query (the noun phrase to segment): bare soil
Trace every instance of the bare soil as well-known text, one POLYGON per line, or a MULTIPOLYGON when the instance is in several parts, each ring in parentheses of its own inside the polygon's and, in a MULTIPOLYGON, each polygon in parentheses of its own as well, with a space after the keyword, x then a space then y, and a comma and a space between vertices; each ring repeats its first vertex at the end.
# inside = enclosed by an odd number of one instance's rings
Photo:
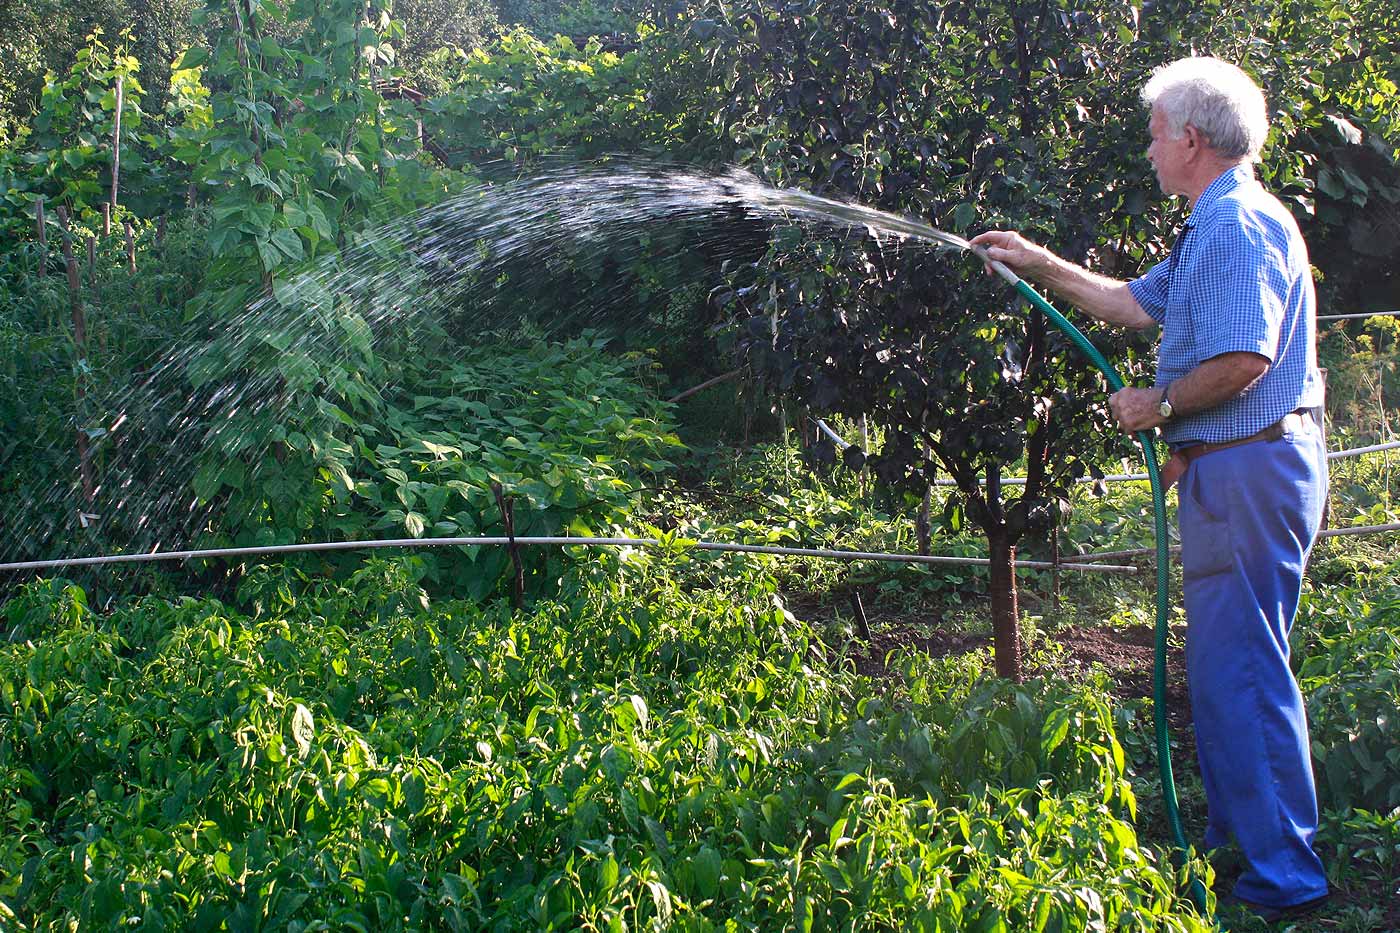
MULTIPOLYGON (((1155 633, 1152 627, 1066 626, 1045 634, 1047 639, 1062 646, 1065 652, 1052 666, 1026 669, 1026 676, 1055 675, 1065 677, 1083 676, 1098 668, 1110 678, 1116 699, 1152 698, 1155 633)), ((890 612, 868 613, 871 636, 868 641, 858 640, 848 647, 848 655, 859 672, 880 681, 888 674, 885 660, 894 649, 914 648, 934 657, 953 656, 992 648, 992 635, 938 629, 941 618, 934 615, 904 616, 890 612)), ((1191 716, 1184 672, 1184 651, 1174 644, 1168 649, 1167 713, 1173 732, 1189 739, 1191 716)), ((797 599, 790 608, 803 618, 818 619, 832 610, 797 599)))

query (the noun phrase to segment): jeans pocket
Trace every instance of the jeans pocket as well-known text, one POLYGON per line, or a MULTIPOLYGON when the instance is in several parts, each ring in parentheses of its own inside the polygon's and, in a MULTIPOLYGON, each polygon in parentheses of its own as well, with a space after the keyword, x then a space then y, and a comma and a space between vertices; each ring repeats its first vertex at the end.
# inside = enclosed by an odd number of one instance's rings
POLYGON ((1205 487, 1207 479, 1201 463, 1197 460, 1187 472, 1180 483, 1178 517, 1182 543, 1182 564, 1184 579, 1195 579, 1225 572, 1233 567, 1233 551, 1229 524, 1225 516, 1225 509, 1217 505, 1213 511, 1205 487))

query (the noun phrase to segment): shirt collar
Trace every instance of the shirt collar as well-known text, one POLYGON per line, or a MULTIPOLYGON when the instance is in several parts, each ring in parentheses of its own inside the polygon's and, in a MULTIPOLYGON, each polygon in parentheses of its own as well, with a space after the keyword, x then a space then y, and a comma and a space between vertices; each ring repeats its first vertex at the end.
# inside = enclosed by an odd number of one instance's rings
POLYGON ((1187 226, 1192 226, 1219 199, 1253 178, 1253 168, 1245 164, 1237 164, 1220 175, 1207 186, 1196 203, 1187 222, 1187 226))

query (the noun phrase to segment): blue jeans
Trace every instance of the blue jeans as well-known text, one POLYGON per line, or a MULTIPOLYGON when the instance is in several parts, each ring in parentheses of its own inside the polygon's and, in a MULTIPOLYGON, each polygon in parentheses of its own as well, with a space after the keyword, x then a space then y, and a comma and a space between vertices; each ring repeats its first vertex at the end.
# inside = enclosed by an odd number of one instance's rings
POLYGON ((1305 563, 1320 526, 1328 484, 1325 450, 1318 428, 1306 420, 1303 429, 1274 441, 1260 441, 1210 453, 1193 461, 1179 484, 1179 514, 1187 621, 1186 666, 1200 764, 1209 810, 1206 848, 1219 848, 1234 835, 1248 864, 1233 893, 1242 899, 1271 907, 1289 907, 1327 893, 1327 880, 1320 861, 1310 846, 1319 820, 1303 699, 1289 666, 1289 633, 1298 604, 1305 563))

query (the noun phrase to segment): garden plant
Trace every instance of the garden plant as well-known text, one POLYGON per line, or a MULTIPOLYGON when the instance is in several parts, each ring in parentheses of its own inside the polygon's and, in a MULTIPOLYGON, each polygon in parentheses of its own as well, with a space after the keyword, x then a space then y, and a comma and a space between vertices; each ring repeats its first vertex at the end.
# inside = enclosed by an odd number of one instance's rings
MULTIPOLYGON (((1179 655, 1185 617, 1173 617, 1165 710, 1151 699, 1152 503, 1132 446, 1110 423, 1106 380, 1047 319, 962 256, 862 225, 788 218, 743 200, 778 188, 889 211, 959 235, 1012 226, 1113 277, 1134 276, 1165 255, 1184 214, 1153 182, 1137 90, 1156 64, 1197 51, 1237 62, 1267 90, 1273 128, 1258 175, 1295 212, 1309 245, 1323 315, 1400 309, 1400 31, 1383 0, 686 2, 90 0, 0 7, 0 565, 142 551, 491 536, 509 545, 326 551, 0 573, 0 929, 719 930, 1264 930, 1214 897, 1241 870, 1231 851, 1175 850, 1151 720, 1168 717, 1187 839, 1198 845, 1207 824, 1179 655), (697 541, 960 558, 924 564, 699 551, 697 541), (650 539, 652 547, 516 546, 526 535, 650 539), (659 212, 682 190, 688 210, 659 212)), ((1331 903, 1296 930, 1400 930, 1400 592, 1394 555, 1397 318, 1377 315, 1320 326, 1331 448, 1378 448, 1331 464, 1332 532, 1312 553, 1291 660, 1308 705, 1331 903)), ((1084 328, 1130 383, 1151 373, 1150 344, 1084 328)))

